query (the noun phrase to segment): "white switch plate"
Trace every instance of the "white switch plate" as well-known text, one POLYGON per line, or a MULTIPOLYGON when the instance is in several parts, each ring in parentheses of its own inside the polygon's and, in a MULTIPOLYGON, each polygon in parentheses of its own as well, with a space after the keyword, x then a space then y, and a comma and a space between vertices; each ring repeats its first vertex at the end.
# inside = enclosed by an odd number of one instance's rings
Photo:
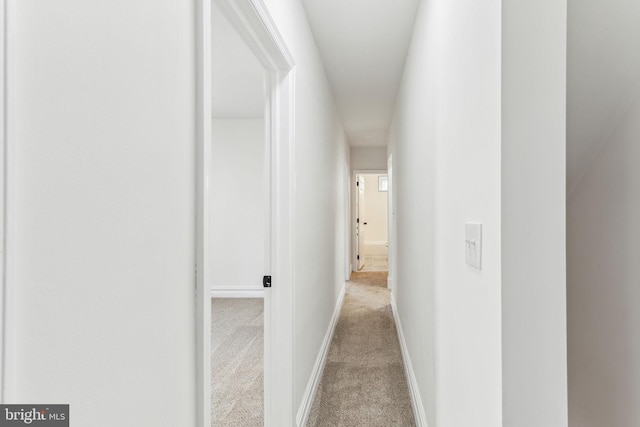
POLYGON ((481 270, 482 237, 482 224, 478 223, 465 223, 465 249, 466 263, 471 266, 481 270))

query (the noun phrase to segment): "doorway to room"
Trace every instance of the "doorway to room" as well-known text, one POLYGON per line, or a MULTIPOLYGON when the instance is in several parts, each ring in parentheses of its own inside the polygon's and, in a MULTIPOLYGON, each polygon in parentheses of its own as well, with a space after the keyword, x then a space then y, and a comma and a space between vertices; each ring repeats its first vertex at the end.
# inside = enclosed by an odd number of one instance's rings
POLYGON ((359 272, 388 271, 388 248, 389 244, 388 233, 388 177, 386 171, 373 171, 371 172, 356 172, 355 177, 356 188, 354 228, 355 232, 355 251, 354 270, 359 272))
POLYGON ((197 2, 197 168, 197 263, 195 267, 197 316, 196 321, 197 365, 197 425, 263 425, 267 427, 290 424, 293 403, 293 254, 292 247, 294 228, 291 216, 294 198, 293 124, 295 120, 292 104, 295 94, 294 61, 272 19, 259 0, 203 0, 197 2), (228 307, 228 301, 256 299, 248 308, 228 307), (237 387, 239 378, 251 385, 251 397, 244 386, 237 387), (248 314, 239 325, 238 313, 248 314))
POLYGON ((263 278, 267 273, 265 265, 270 247, 266 230, 266 202, 270 197, 270 189, 264 185, 266 172, 265 163, 265 70, 215 2, 212 2, 211 17, 212 84, 211 88, 212 116, 211 161, 212 166, 208 190, 211 206, 209 218, 210 250, 206 262, 211 273, 208 284, 211 294, 211 426, 264 426, 264 297, 263 278))

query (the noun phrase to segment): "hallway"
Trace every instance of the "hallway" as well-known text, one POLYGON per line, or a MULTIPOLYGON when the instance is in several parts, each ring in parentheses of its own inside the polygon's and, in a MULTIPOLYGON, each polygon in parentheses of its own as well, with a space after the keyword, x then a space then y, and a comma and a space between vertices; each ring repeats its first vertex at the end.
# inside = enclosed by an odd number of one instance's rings
POLYGON ((353 273, 346 285, 346 295, 332 342, 321 382, 309 418, 308 426, 411 426, 415 425, 403 362, 390 303, 390 291, 386 288, 387 272, 368 272, 364 273, 353 273))
POLYGON ((20 403, 25 413, 45 401, 69 405, 73 425, 99 427, 210 427, 212 411, 232 426, 299 427, 305 426, 554 427, 635 427, 640 417, 640 349, 633 326, 640 303, 637 280, 638 209, 640 101, 627 108, 640 90, 639 2, 578 2, 568 9, 566 0, 491 2, 434 0, 378 1, 354 0, 197 0, 193 2, 0 0, 0 61, 1 201, 0 404, 20 403), (374 221, 356 212, 357 174, 388 175, 366 187, 387 195, 386 237, 371 232, 374 221), (263 306, 245 310, 218 305, 211 322, 211 298, 262 298, 263 306), (355 235, 369 225, 369 245, 386 249, 359 253, 355 235), (249 322, 229 326, 244 310, 249 322), (210 356, 226 358, 228 371, 210 356), (604 377, 615 390, 598 387, 604 377), (607 134, 613 142, 600 151, 607 134), (574 391, 570 411, 567 389, 574 391), (242 381, 228 380, 235 371, 242 381))

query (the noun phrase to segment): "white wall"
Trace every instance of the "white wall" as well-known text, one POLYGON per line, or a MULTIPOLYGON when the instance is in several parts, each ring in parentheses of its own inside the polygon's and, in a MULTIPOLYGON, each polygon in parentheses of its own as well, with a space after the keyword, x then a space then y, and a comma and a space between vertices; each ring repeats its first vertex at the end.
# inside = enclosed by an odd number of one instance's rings
POLYGON ((566 228, 566 64, 567 0, 503 1, 502 52, 502 272, 503 425, 529 427, 567 425, 566 262, 565 244, 566 228))
POLYGON ((569 424, 575 427, 593 427, 605 425, 628 427, 637 425, 640 418, 640 343, 637 327, 640 322, 640 289, 637 284, 640 273, 640 248, 637 243, 640 238, 640 194, 638 190, 640 175, 637 165, 640 160, 640 100, 637 96, 630 109, 610 137, 568 199, 567 236, 568 266, 568 296, 569 424))
POLYGON ((266 4, 291 51, 296 64, 296 93, 295 154, 296 158, 295 243, 295 364, 294 369, 295 411, 301 400, 330 321, 340 290, 344 284, 345 264, 345 233, 349 232, 344 220, 345 164, 349 165, 349 152, 345 135, 325 75, 301 2, 294 0, 266 0, 266 4))
POLYGON ((430 0, 421 4, 390 134, 389 149, 394 161, 393 193, 396 214, 392 225, 396 231, 397 255, 394 277, 394 297, 429 426, 566 426, 566 363, 564 321, 564 155, 564 94, 566 2, 509 2, 489 2, 430 0), (483 223, 483 262, 481 272, 470 267, 464 261, 464 222, 483 223), (533 234, 545 237, 532 239, 527 249, 515 246, 533 234), (535 231, 528 232, 524 224, 536 224, 535 231), (526 295, 538 303, 527 307, 526 295))
POLYGON ((354 147, 350 148, 351 164, 352 170, 387 170, 387 147, 354 147))
MULTIPOLYGON (((98 426, 123 425, 187 426, 195 423, 194 265, 195 109, 194 6, 191 2, 159 4, 145 0, 105 2, 63 0, 49 4, 31 1, 8 0, 11 26, 11 104, 10 123, 16 146, 14 223, 16 239, 13 313, 17 332, 12 348, 14 364, 9 402, 70 402, 76 424, 98 426), (119 408, 115 413, 101 410, 106 407, 119 408)), ((302 6, 295 0, 269 0, 265 1, 296 62, 296 235, 295 381, 296 401, 300 401, 344 281, 345 262, 344 165, 350 163, 347 143, 302 6)))
POLYGON ((385 245, 388 240, 387 227, 387 192, 382 192, 378 191, 378 178, 387 175, 375 174, 364 174, 365 192, 365 208, 364 217, 359 220, 363 223, 366 222, 366 231, 364 234, 364 255, 387 255, 387 248, 385 245))
POLYGON ((471 0, 459 2, 433 0, 421 3, 414 30, 414 35, 395 112, 389 145, 394 164, 393 193, 395 199, 397 256, 395 265, 394 296, 429 426, 500 426, 501 420, 500 249, 500 1, 479 3, 471 0), (464 264, 464 224, 468 221, 483 222, 483 270, 479 271, 464 264))
MULTIPOLYGON (((5 243, 5 175, 6 171, 5 158, 5 151, 6 147, 5 142, 6 131, 5 114, 5 101, 0 102, 0 142, 1 140, 0 150, 0 241, 5 243)), ((4 323, 4 315, 0 315, 0 333, 2 336, 0 339, 0 401, 4 402, 3 395, 4 391, 2 386, 4 383, 4 336, 5 332, 4 323)), ((0 82, 5 82, 5 32, 4 27, 0 33, 0 82)), ((5 255, 4 250, 5 245, 3 243, 0 250, 1 261, 0 262, 0 277, 4 278, 4 259, 5 255)), ((0 307, 5 307, 4 303, 5 291, 5 281, 3 278, 2 285, 2 289, 0 293, 0 307)), ((4 1, 0 4, 0 22, 5 23, 5 4, 4 1)), ((6 100, 5 93, 5 83, 0 84, 0 99, 6 100)))
POLYGON ((214 119, 212 123, 213 142, 212 146, 213 166, 210 190, 214 208, 211 213, 211 229, 212 233, 210 266, 212 273, 210 286, 217 289, 242 288, 262 289, 262 277, 265 273, 264 268, 264 197, 263 192, 264 162, 264 119, 214 119))
POLYGON ((265 73, 264 69, 248 46, 220 9, 216 1, 211 1, 211 50, 212 54, 211 77, 211 102, 212 116, 217 119, 236 119, 259 118, 264 116, 264 85, 265 73))
POLYGON ((9 185, 14 192, 12 229, 14 238, 11 312, 13 337, 9 350, 13 364, 8 370, 13 381, 8 386, 7 403, 43 402, 70 403, 73 425, 102 426, 195 426, 195 308, 194 299, 195 113, 194 2, 60 0, 55 2, 8 0, 9 30, 9 123, 15 173, 9 185))

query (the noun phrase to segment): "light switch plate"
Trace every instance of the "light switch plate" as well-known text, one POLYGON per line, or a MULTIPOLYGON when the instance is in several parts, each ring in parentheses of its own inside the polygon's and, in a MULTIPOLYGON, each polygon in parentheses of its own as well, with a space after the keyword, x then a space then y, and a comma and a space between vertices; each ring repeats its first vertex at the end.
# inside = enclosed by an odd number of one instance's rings
POLYGON ((466 263, 471 266, 481 270, 482 239, 482 224, 478 223, 465 223, 465 249, 466 263))

